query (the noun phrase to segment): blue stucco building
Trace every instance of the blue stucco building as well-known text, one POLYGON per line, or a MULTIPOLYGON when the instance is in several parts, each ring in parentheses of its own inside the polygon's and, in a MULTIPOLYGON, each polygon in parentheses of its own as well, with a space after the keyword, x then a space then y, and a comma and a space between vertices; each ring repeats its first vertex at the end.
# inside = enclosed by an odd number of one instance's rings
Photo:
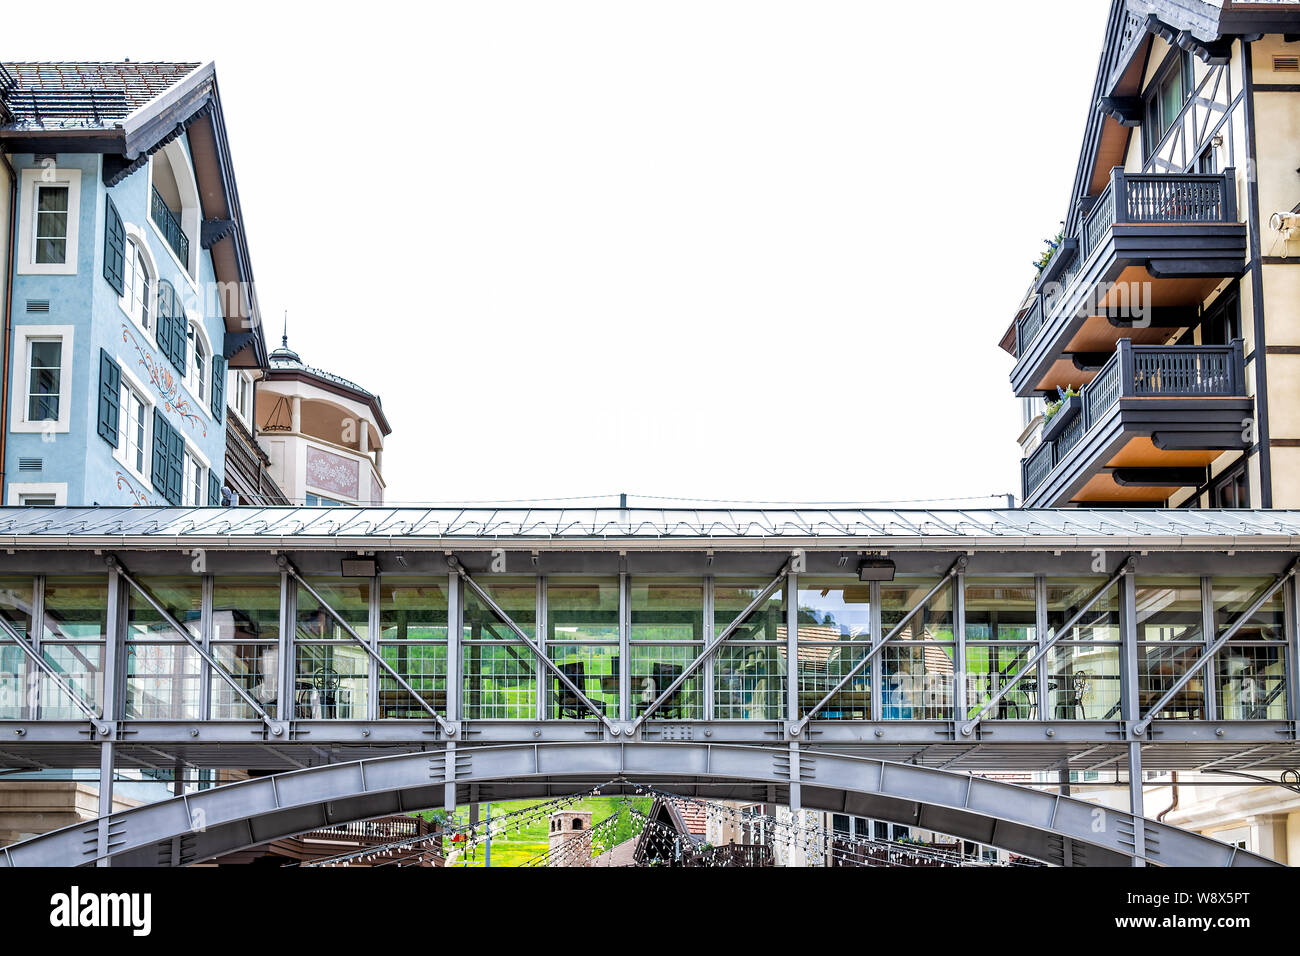
POLYGON ((5 333, 0 466, 6 505, 220 504, 226 486, 227 396, 242 370, 266 368, 267 358, 213 64, 184 63, 19 63, 5 63, 0 78, 0 175, 5 333))

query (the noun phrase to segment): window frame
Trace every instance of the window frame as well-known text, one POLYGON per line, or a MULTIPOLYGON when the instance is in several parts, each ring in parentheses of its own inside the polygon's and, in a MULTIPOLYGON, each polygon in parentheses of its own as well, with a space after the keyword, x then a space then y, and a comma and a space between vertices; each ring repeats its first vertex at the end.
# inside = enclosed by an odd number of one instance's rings
POLYGON ((1195 73, 1190 52, 1174 48, 1161 65, 1142 94, 1143 105, 1142 132, 1144 160, 1151 160, 1166 137, 1176 124, 1195 92, 1195 73), (1176 112, 1170 117, 1163 116, 1163 91, 1176 72, 1183 84, 1182 97, 1176 112))
POLYGON ((204 412, 211 416, 211 411, 209 407, 212 351, 211 344, 201 322, 187 314, 186 318, 185 363, 186 367, 183 380, 186 389, 203 407, 204 412), (203 354, 200 361, 200 348, 203 354))
POLYGON ((125 239, 123 274, 123 294, 118 299, 119 306, 136 327, 155 340, 158 317, 157 301, 159 272, 156 261, 141 230, 135 225, 124 223, 125 239), (143 260, 147 279, 149 283, 142 306, 147 315, 142 316, 135 311, 133 298, 135 270, 133 252, 143 260))
POLYGON ((22 401, 13 401, 9 426, 14 433, 69 433, 72 407, 72 382, 75 366, 74 325, 15 325, 14 330, 14 348, 21 361, 14 361, 11 382, 11 394, 16 398, 22 395, 22 401), (58 340, 61 345, 58 415, 56 419, 44 419, 32 420, 28 418, 31 348, 32 342, 58 340))
POLYGON ((22 169, 20 175, 21 204, 15 274, 74 275, 78 272, 81 170, 55 167, 22 169), (35 234, 37 227, 36 203, 39 188, 47 186, 66 186, 68 191, 67 228, 64 263, 37 263, 35 234))
POLYGON ((66 505, 67 491, 67 484, 62 482, 13 482, 8 484, 6 502, 8 506, 22 506, 24 498, 28 496, 54 497, 56 506, 66 505))
POLYGON ((183 453, 181 483, 181 507, 206 507, 208 502, 207 479, 211 466, 207 458, 193 445, 185 440, 183 453), (192 503, 189 497, 190 492, 195 492, 197 500, 192 503), (193 463, 193 483, 191 486, 191 463, 193 463))
POLYGON ((150 483, 152 466, 153 416, 154 403, 150 400, 147 388, 126 366, 121 365, 121 383, 119 387, 119 442, 113 453, 114 459, 124 466, 129 473, 146 483, 150 483), (130 461, 128 428, 132 425, 128 412, 129 406, 125 399, 126 393, 130 393, 138 400, 144 420, 142 442, 138 451, 143 464, 139 469, 130 461))

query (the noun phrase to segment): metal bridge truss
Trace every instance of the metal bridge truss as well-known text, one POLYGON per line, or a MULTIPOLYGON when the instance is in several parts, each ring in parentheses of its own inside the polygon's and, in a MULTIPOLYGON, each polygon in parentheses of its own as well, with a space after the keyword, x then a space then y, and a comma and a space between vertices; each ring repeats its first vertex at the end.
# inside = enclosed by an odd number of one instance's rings
POLYGON ((938 832, 1058 865, 1131 865, 1268 866, 1271 861, 1197 834, 1065 796, 960 773, 824 752, 706 744, 607 741, 587 743, 468 748, 449 744, 434 751, 334 764, 248 780, 108 814, 100 819, 49 833, 0 850, 0 863, 10 866, 84 865, 111 860, 114 865, 185 865, 310 829, 437 806, 450 801, 473 802, 566 794, 582 786, 601 785, 603 793, 628 792, 642 781, 688 796, 762 801, 863 816, 938 832))

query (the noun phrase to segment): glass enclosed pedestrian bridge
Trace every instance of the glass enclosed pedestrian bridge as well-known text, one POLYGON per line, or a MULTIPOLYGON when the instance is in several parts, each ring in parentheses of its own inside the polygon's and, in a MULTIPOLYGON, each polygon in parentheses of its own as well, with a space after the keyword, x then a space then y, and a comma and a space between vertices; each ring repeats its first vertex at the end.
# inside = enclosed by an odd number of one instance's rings
POLYGON ((1106 767, 1134 740, 1146 747, 1149 767, 1190 768, 1210 761, 1275 769, 1300 765, 1296 747, 1296 555, 1300 555, 1300 513, 1250 511, 962 511, 555 509, 57 509, 0 510, 0 751, 7 768, 97 766, 100 742, 113 741, 123 762, 284 769, 355 755, 395 753, 437 742, 704 740, 758 745, 792 741, 960 769, 1106 767))
POLYGON ((626 793, 649 783, 691 795, 828 809, 946 833, 1048 862, 1256 865, 1261 858, 1142 816, 1144 770, 1216 771, 1279 779, 1300 768, 1296 713, 1298 512, 1166 510, 464 509, 185 509, 13 508, 0 510, 0 772, 98 768, 100 817, 3 849, 0 865, 106 862, 155 865, 194 862, 310 828, 423 808, 566 793, 591 785, 626 793), (1093 803, 987 777, 1012 771, 1029 782, 1124 773, 1132 806, 1098 832, 1093 803), (113 780, 128 773, 222 782, 129 810, 113 809, 113 780))

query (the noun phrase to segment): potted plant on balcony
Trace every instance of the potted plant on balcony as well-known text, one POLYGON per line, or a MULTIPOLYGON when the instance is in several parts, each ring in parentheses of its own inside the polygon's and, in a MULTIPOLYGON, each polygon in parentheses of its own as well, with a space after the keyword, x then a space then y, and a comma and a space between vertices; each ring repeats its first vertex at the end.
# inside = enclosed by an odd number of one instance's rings
POLYGON ((1081 394, 1069 384, 1065 388, 1057 387, 1058 399, 1047 403, 1044 410, 1044 421, 1042 435, 1042 442, 1053 441, 1082 409, 1081 394))

